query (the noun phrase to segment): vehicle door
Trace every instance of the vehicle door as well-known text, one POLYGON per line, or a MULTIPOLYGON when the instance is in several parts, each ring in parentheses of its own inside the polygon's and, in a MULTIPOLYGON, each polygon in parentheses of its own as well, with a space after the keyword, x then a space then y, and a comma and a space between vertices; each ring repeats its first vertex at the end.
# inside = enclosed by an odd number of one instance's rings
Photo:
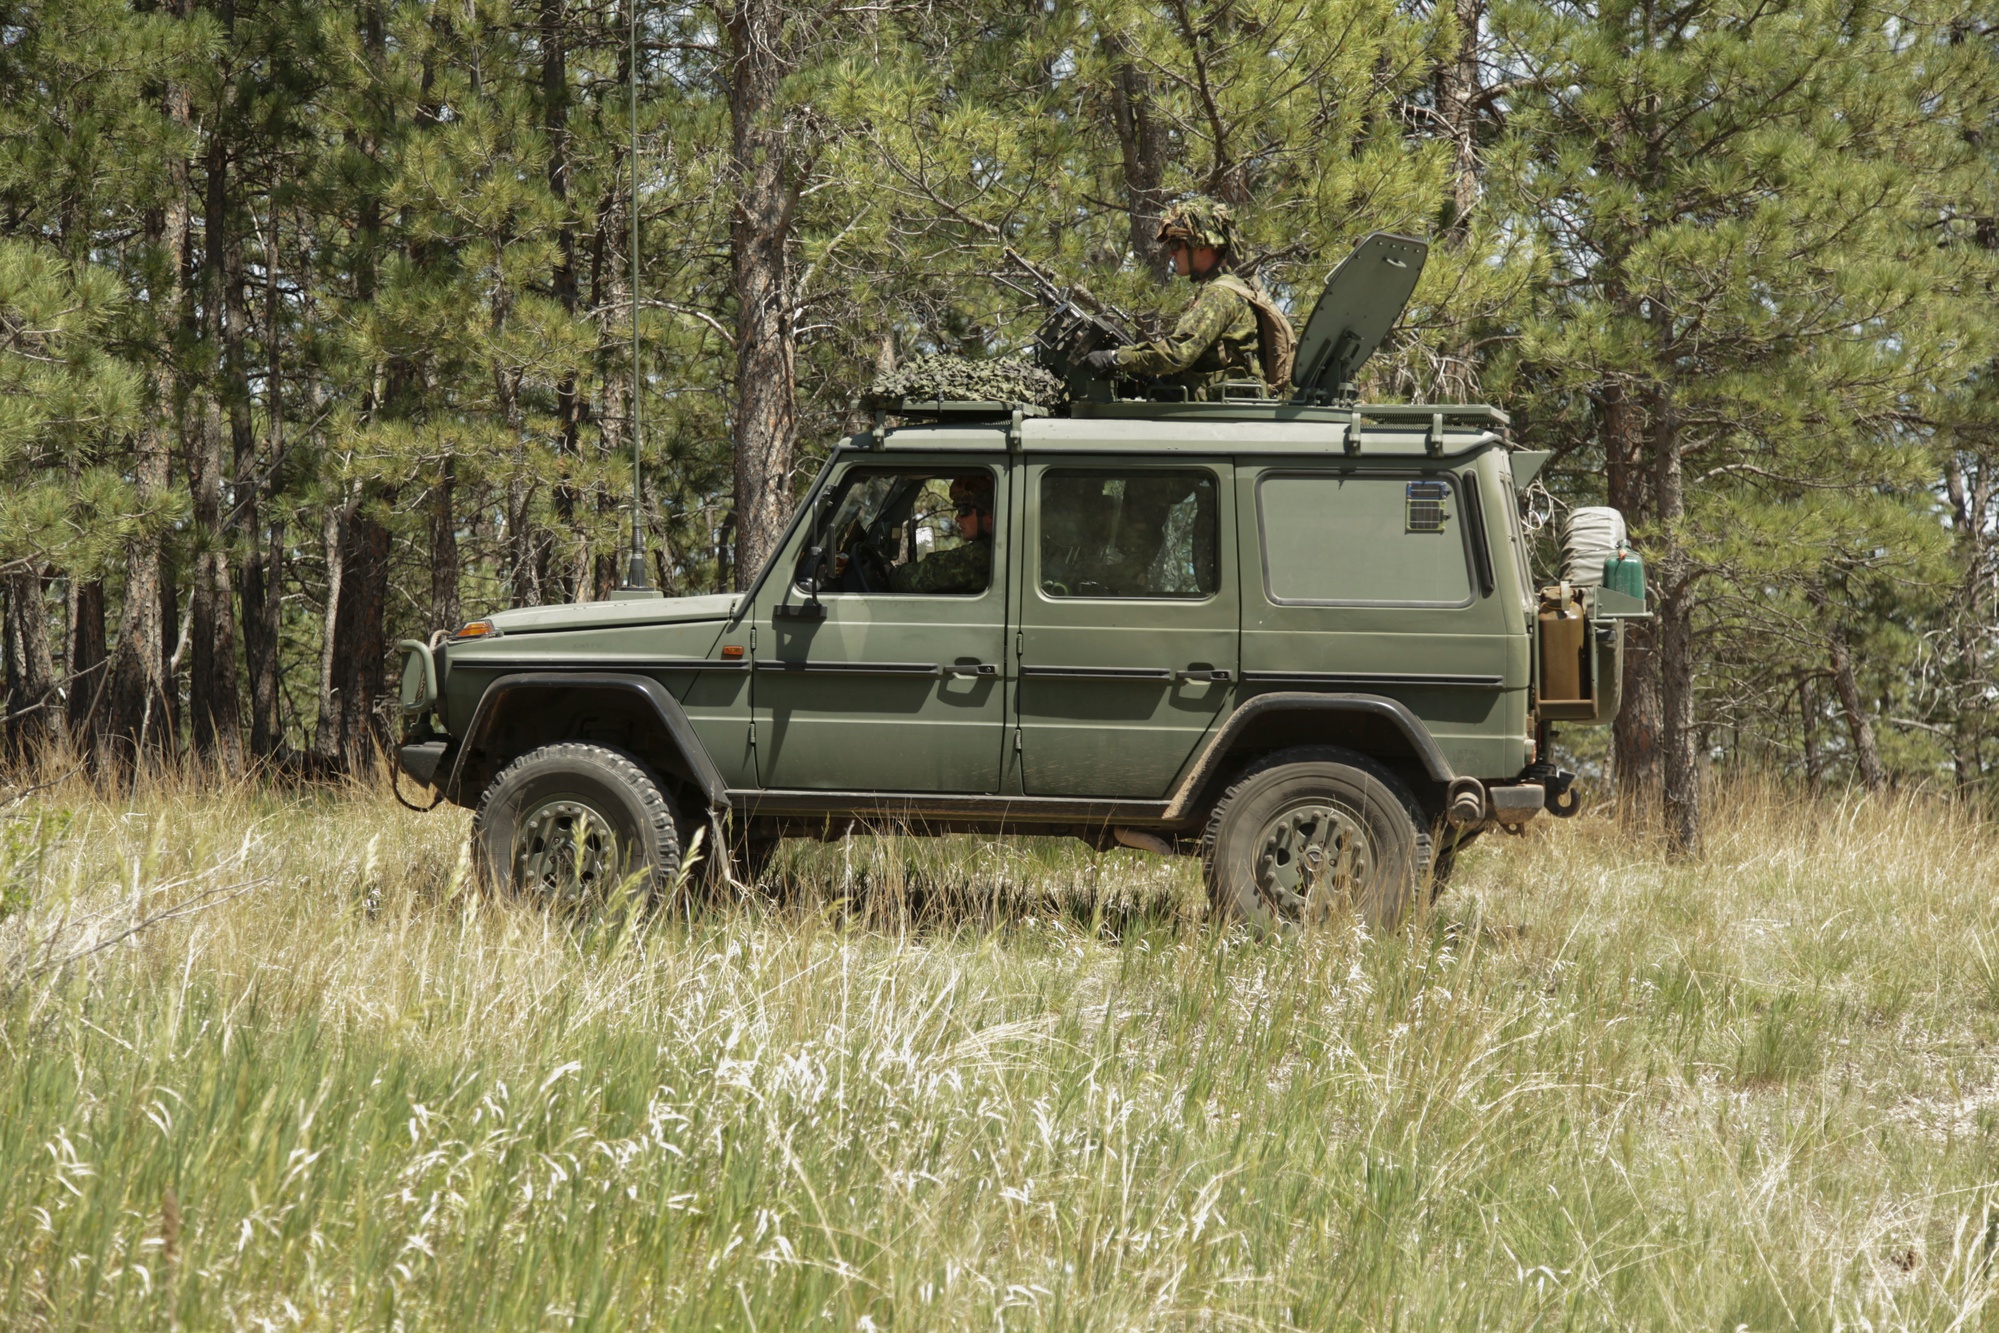
POLYGON ((1233 528, 1232 469, 1228 459, 1182 458, 1156 463, 1121 457, 1028 457, 1019 465, 1021 506, 1015 682, 1017 740, 1023 791, 1038 796, 1162 797, 1232 697, 1238 655, 1239 609, 1233 528))
POLYGON ((1006 627, 1006 543, 1002 531, 972 532, 1005 512, 1010 479, 999 457, 943 453, 855 459, 835 474, 758 594, 752 675, 753 737, 759 781, 768 789, 989 793, 998 789, 1004 738, 1001 667, 1006 627), (820 552, 816 613, 812 594, 813 548, 820 552))
POLYGON ((1246 558, 1255 564, 1243 611, 1242 669, 1244 697, 1270 690, 1371 693, 1393 698, 1409 706, 1436 738, 1455 770, 1481 775, 1512 774, 1526 761, 1521 750, 1528 674, 1518 591, 1499 596, 1487 532, 1507 521, 1495 489, 1480 487, 1476 469, 1408 459, 1320 464, 1307 460, 1244 461, 1238 475, 1238 508, 1246 558))

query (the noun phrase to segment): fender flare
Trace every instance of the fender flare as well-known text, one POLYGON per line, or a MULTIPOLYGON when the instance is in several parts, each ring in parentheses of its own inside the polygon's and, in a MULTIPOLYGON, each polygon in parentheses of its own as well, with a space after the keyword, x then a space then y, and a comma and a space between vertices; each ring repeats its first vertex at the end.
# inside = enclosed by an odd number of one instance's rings
POLYGON ((442 788, 448 800, 461 804, 461 786, 466 760, 511 709, 542 693, 587 691, 627 695, 638 700, 657 718, 685 767, 671 773, 701 789, 711 811, 724 812, 730 809, 728 786, 691 725, 679 701, 654 678, 632 673, 544 671, 508 674, 493 681, 482 694, 471 721, 457 744, 450 774, 442 788))
POLYGON ((1343 714, 1387 722, 1403 736, 1430 779, 1447 784, 1455 776, 1439 745, 1418 717, 1405 704, 1382 695, 1354 693, 1274 692, 1255 696, 1234 711, 1210 740, 1177 789, 1163 817, 1167 822, 1182 822, 1190 818, 1206 787, 1221 771, 1236 740, 1255 722, 1277 713, 1343 714))

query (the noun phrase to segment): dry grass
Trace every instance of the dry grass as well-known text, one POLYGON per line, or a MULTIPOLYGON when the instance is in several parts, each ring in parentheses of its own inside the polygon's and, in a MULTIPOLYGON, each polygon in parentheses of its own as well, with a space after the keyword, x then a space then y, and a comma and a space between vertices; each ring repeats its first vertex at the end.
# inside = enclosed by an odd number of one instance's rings
POLYGON ((1190 866, 1054 844, 872 840, 784 851, 793 896, 635 922, 566 923, 467 888, 461 814, 411 815, 371 793, 291 799, 249 787, 203 793, 166 783, 115 805, 62 786, 6 810, 0 839, 0 1328, 167 1327, 1067 1328, 1988 1327, 1998 1230, 1999 834, 1922 799, 1804 803, 1755 787, 1723 793, 1707 860, 1677 867, 1606 819, 1587 817, 1477 848, 1426 922, 1396 940, 1339 931, 1262 944, 1203 925, 1190 866))

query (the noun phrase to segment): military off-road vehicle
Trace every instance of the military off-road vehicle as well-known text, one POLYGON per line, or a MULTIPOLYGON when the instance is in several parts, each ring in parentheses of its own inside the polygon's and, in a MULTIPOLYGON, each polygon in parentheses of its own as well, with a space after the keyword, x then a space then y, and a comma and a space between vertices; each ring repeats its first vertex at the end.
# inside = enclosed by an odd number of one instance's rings
POLYGON ((835 447, 767 566, 742 594, 666 598, 641 592, 602 602, 510 610, 405 647, 403 772, 474 810, 475 853, 494 879, 554 899, 586 897, 639 873, 669 883, 695 831, 705 829, 710 864, 744 868, 782 836, 837 837, 854 828, 1054 834, 1200 857, 1218 915, 1266 928, 1353 909, 1378 929, 1392 928, 1475 835, 1576 808, 1570 778, 1549 763, 1550 723, 1606 723, 1617 712, 1624 619, 1645 615, 1644 600, 1581 580, 1542 587, 1532 572, 1521 494, 1546 456, 1513 448, 1504 412, 1482 405, 1353 405, 1350 382, 1408 301, 1425 254, 1422 242, 1377 234, 1336 270, 1299 341, 1294 396, 1214 402, 1135 401, 1087 384, 1063 413, 993 402, 918 402, 835 447))

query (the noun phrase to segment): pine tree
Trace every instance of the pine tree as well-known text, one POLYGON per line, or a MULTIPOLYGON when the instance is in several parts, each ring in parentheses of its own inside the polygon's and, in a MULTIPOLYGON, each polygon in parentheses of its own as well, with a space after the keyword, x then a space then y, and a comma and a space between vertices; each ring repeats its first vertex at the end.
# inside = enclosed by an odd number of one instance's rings
POLYGON ((1696 703, 1705 585, 1728 572, 1730 544, 1755 543, 1805 577, 1835 555, 1785 540, 1799 498, 1817 487, 1906 487, 1921 450, 1896 435, 1911 400, 1965 372, 1980 332, 1949 300, 1957 261, 1925 233, 1926 211, 1964 155, 1934 118, 1935 88, 1898 42, 1898 26, 1873 10, 1816 0, 1760 5, 1704 2, 1671 10, 1619 0, 1559 9, 1524 3, 1495 7, 1493 20, 1519 70, 1510 127, 1532 150, 1512 184, 1511 208, 1532 222, 1551 280, 1517 347, 1518 386, 1537 391, 1544 416, 1584 416, 1608 477, 1608 498, 1636 521, 1658 591, 1658 626, 1629 658, 1618 766, 1626 778, 1658 770, 1672 843, 1687 852, 1699 846, 1701 721, 1696 703))
POLYGON ((56 571, 100 568, 106 556, 111 525, 139 526, 130 490, 101 468, 72 479, 64 466, 65 456, 82 451, 89 441, 117 435, 132 427, 138 400, 136 375, 102 349, 122 296, 114 275, 96 267, 72 268, 50 246, 0 238, 0 574, 5 590, 5 743, 15 755, 34 754, 64 737, 66 720, 49 632, 48 580, 56 571))

